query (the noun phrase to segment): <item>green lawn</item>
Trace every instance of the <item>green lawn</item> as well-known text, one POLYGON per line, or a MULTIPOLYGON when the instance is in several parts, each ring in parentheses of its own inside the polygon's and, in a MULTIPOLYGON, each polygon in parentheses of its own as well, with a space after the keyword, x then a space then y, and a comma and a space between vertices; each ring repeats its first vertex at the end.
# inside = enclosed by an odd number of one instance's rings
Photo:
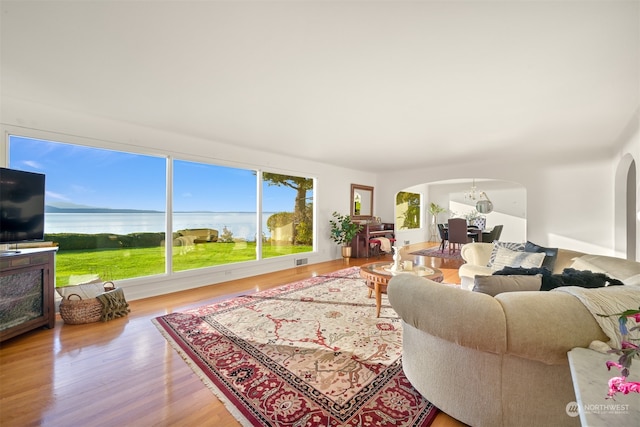
MULTIPOLYGON (((101 249, 89 250, 59 250, 56 256, 56 286, 68 286, 70 276, 97 275, 104 280, 116 280, 160 274, 165 273, 165 256, 163 247, 154 247, 150 248, 101 249)), ((187 247, 174 247, 173 266, 173 271, 181 271, 205 267, 255 260, 256 256, 256 242, 240 242, 238 243, 213 243, 199 244, 187 247)), ((263 258, 269 258, 296 253, 311 252, 312 246, 274 246, 264 245, 263 250, 263 258)))

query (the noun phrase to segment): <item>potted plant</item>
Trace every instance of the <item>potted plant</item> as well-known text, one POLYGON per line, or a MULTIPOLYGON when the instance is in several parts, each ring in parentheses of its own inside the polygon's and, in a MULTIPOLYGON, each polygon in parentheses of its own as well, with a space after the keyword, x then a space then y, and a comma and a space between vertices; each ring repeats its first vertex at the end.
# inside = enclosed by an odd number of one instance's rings
POLYGON ((351 257, 351 248, 350 244, 352 240, 361 229, 361 225, 352 221, 350 215, 342 215, 337 212, 333 212, 334 219, 330 220, 331 229, 330 231, 331 239, 342 246, 342 256, 347 259, 351 257))
POLYGON ((433 218, 433 225, 437 224, 437 216, 441 213, 445 212, 447 210, 446 209, 435 203, 431 202, 429 207, 429 211, 431 214, 433 218))

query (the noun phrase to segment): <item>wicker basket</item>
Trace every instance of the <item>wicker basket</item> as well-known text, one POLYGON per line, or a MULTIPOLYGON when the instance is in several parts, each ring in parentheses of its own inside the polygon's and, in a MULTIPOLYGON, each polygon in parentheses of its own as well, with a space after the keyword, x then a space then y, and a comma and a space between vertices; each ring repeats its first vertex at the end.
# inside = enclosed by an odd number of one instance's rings
MULTIPOLYGON (((96 322, 100 320, 102 313, 102 305, 97 298, 82 299, 78 294, 70 294, 69 296, 61 301, 59 309, 61 317, 66 324, 83 324, 96 322)), ((106 292, 115 289, 115 285, 111 282, 106 282, 104 286, 106 292)))

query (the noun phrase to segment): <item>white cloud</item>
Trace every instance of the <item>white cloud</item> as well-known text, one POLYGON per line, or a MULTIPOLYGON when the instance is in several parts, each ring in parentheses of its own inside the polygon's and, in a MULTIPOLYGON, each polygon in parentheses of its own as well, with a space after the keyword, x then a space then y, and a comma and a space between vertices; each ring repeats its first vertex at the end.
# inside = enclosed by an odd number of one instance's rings
POLYGON ((62 194, 57 193, 49 191, 46 191, 46 197, 49 198, 57 200, 70 201, 70 199, 62 194))
POLYGON ((23 161, 22 163, 29 167, 34 169, 41 170, 43 169, 43 167, 39 162, 31 160, 25 160, 27 161, 23 161))

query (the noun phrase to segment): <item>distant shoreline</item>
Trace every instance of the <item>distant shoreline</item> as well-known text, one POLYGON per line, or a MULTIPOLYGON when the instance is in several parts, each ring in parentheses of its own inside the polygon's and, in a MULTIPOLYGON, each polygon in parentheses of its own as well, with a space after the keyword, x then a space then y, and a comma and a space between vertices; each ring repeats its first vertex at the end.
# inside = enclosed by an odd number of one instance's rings
MULTIPOLYGON (((127 209, 94 208, 59 208, 47 205, 45 208, 45 213, 80 213, 84 214, 91 213, 152 213, 165 214, 165 211, 149 210, 127 209)), ((231 214, 236 213, 255 213, 255 211, 176 211, 173 213, 227 213, 231 214)), ((265 213, 276 213, 274 212, 262 212, 265 213)))

